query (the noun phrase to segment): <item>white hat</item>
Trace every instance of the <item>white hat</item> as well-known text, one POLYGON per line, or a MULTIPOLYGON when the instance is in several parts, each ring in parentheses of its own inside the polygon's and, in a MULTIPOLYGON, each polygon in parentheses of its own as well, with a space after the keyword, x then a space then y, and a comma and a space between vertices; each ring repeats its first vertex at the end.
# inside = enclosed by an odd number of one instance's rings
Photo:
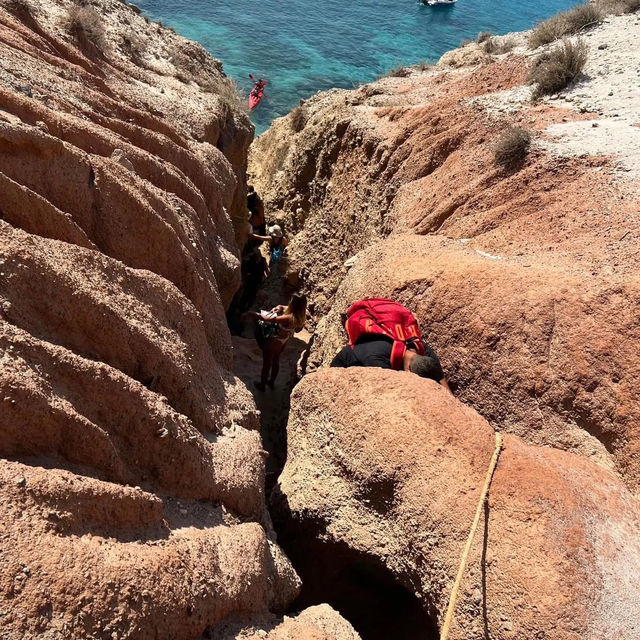
POLYGON ((282 231, 279 225, 276 224, 268 228, 269 235, 277 237, 282 237, 283 235, 282 231))

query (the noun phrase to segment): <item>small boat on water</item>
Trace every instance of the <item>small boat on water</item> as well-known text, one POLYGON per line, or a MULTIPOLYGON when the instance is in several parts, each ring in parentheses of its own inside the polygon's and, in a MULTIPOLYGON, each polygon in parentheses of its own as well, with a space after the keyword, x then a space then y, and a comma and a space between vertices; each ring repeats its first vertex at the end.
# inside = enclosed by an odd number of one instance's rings
POLYGON ((432 6, 449 6, 454 4, 458 1, 456 0, 421 0, 421 3, 425 5, 432 6))

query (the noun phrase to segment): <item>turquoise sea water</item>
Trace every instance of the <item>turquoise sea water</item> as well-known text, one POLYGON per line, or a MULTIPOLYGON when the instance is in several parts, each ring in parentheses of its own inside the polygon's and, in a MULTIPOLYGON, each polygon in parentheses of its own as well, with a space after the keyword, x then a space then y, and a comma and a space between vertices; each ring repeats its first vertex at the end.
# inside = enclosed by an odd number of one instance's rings
POLYGON ((413 64, 425 60, 434 60, 464 39, 474 39, 479 31, 488 31, 498 34, 530 28, 535 22, 575 5, 577 0, 460 0, 455 6, 435 8, 421 5, 414 0, 298 0, 291 2, 275 0, 138 0, 138 4, 148 16, 173 27, 184 36, 198 41, 212 54, 223 62, 226 73, 236 79, 241 89, 248 93, 250 87, 249 72, 268 80, 266 98, 252 115, 258 134, 266 129, 273 118, 286 114, 302 98, 332 87, 350 88, 361 83, 370 81, 395 66, 413 64))

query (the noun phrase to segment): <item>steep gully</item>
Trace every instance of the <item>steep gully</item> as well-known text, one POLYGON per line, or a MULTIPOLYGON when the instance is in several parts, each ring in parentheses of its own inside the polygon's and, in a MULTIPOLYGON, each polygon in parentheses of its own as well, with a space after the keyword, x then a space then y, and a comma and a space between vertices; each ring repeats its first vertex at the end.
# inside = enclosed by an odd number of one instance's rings
MULTIPOLYGON (((260 428, 263 444, 268 454, 266 462, 266 493, 273 496, 271 512, 278 539, 302 579, 302 589, 298 598, 290 605, 289 612, 293 613, 323 603, 328 603, 350 622, 364 640, 386 640, 391 637, 401 640, 438 640, 439 633, 436 621, 409 590, 399 583, 390 571, 375 557, 355 551, 344 544, 329 543, 318 544, 319 525, 305 530, 293 526, 285 505, 277 496, 277 480, 286 462, 287 448, 287 423, 289 415, 291 392, 305 371, 312 335, 306 329, 292 337, 283 354, 279 378, 274 389, 260 392, 253 383, 260 378, 261 354, 248 325, 241 335, 233 336, 234 356, 234 372, 251 390, 260 413, 260 428)), ((282 285, 279 271, 273 275, 258 294, 256 308, 269 308, 287 298, 292 288, 282 285)), ((379 495, 370 495, 371 500, 385 501, 385 488, 379 487, 379 495)))

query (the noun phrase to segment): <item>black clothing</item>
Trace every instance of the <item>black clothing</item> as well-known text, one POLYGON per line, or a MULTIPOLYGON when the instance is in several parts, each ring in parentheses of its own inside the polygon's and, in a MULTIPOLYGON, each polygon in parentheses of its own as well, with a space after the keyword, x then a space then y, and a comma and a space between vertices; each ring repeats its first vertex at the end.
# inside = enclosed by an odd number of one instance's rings
MULTIPOLYGON (((356 343, 353 348, 347 345, 335 356, 330 366, 345 368, 354 366, 375 367, 386 369, 391 369, 391 356, 393 341, 385 336, 374 334, 364 334, 356 343)), ((433 379, 440 382, 444 377, 438 356, 432 348, 423 341, 425 349, 425 355, 433 359, 435 363, 435 374, 433 379)), ((412 349, 411 344, 407 348, 412 349)))
POLYGON ((392 342, 383 336, 380 336, 373 340, 369 339, 365 340, 360 339, 352 348, 347 345, 336 355, 331 363, 331 367, 340 367, 345 368, 355 366, 377 367, 387 369, 391 369, 391 362, 392 342))

